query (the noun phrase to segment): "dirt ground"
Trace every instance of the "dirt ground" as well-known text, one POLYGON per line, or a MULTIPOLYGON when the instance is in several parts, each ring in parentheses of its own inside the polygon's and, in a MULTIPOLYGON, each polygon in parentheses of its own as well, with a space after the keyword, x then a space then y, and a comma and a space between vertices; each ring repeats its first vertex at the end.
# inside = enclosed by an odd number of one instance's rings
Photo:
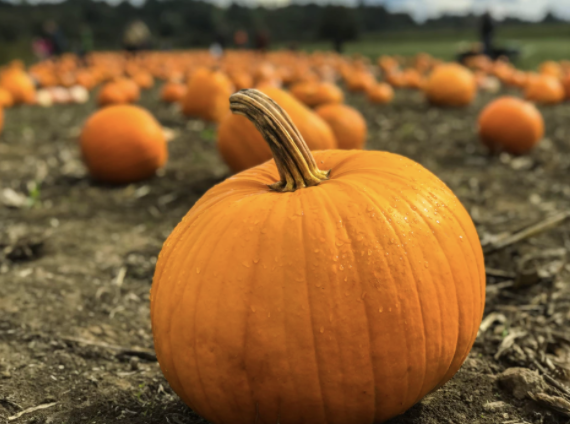
MULTIPOLYGON (((77 137, 83 122, 95 108, 92 102, 82 106, 59 106, 48 109, 25 107, 6 110, 6 125, 0 141, 0 423, 190 423, 203 422, 174 395, 162 375, 153 355, 148 296, 155 264, 162 242, 182 217, 208 188, 227 177, 228 171, 215 150, 215 128, 181 118, 173 107, 159 104, 155 90, 145 94, 141 103, 153 111, 163 125, 178 135, 169 143, 170 159, 167 168, 151 180, 122 187, 103 186, 89 181, 78 155, 77 137)), ((466 110, 443 110, 428 107, 418 93, 401 91, 391 106, 373 107, 356 95, 348 99, 364 113, 369 125, 368 148, 401 153, 423 164, 447 183, 471 213, 487 253, 488 280, 486 316, 471 355, 455 378, 402 416, 392 420, 392 424, 479 423, 567 423, 570 416, 570 304, 570 265, 566 262, 570 244, 570 220, 558 220, 551 229, 502 247, 503 238, 570 209, 570 104, 542 109, 547 127, 546 138, 530 156, 516 158, 505 154, 492 156, 480 145, 475 134, 477 112, 492 96, 483 94, 466 110), (500 374, 510 367, 523 367, 543 375, 515 373, 510 379, 500 374), (522 387, 523 376, 537 380, 522 387)))

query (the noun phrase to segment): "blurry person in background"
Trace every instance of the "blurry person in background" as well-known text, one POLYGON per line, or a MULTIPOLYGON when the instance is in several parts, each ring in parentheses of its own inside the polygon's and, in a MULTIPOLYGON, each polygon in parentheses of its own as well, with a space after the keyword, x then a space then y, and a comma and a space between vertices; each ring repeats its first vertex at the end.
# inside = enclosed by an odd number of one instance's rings
POLYGON ((248 41, 248 36, 247 32, 242 29, 238 30, 234 33, 234 43, 237 49, 242 49, 246 48, 248 41))
POLYGON ((261 53, 265 53, 269 47, 269 34, 267 30, 263 29, 259 30, 258 30, 255 36, 255 46, 256 50, 261 53))
POLYGON ((138 51, 149 49, 151 44, 151 34, 146 24, 141 20, 135 20, 126 27, 123 37, 123 49, 132 54, 136 54, 138 51))
POLYGON ((44 22, 43 28, 46 35, 46 38, 49 42, 51 46, 51 55, 57 57, 64 53, 66 49, 66 40, 61 30, 56 22, 52 20, 44 22))
POLYGON ((495 29, 495 24, 492 17, 491 13, 488 11, 483 14, 481 18, 480 29, 481 41, 483 45, 483 53, 488 56, 492 56, 493 52, 493 41, 495 29))
POLYGON ((82 63, 85 67, 87 64, 87 56, 93 49, 94 45, 93 38, 93 34, 91 28, 85 24, 81 26, 80 34, 79 57, 82 63))
POLYGON ((35 56, 38 61, 42 61, 46 59, 51 56, 51 44, 47 39, 42 37, 32 39, 32 50, 35 56))

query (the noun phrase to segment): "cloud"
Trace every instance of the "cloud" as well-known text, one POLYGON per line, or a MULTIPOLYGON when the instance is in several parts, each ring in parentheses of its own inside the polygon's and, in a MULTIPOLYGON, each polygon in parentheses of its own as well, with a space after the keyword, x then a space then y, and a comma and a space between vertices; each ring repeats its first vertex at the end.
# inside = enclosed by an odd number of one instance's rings
POLYGON ((417 20, 422 21, 426 19, 440 16, 442 14, 463 14, 471 12, 478 13, 482 13, 488 9, 494 16, 499 19, 509 16, 522 18, 528 20, 541 20, 547 12, 552 11, 560 17, 570 19, 570 0, 385 0, 384 4, 392 11, 402 11, 410 13, 417 20))

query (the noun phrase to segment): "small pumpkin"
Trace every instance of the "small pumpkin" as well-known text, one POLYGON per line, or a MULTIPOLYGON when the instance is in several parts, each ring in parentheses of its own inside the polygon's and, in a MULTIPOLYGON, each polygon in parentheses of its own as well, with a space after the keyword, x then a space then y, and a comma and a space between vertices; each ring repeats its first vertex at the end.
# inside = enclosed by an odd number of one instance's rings
POLYGON ((12 67, 14 68, 9 68, 0 74, 0 86, 6 90, 11 94, 14 104, 23 104, 21 103, 32 104, 35 102, 35 97, 36 91, 34 83, 29 75, 23 70, 18 67, 12 67))
MULTIPOLYGON (((228 113, 219 125, 217 146, 220 154, 226 163, 233 172, 240 172, 271 159, 271 152, 268 146, 264 141, 262 135, 257 131, 252 123, 242 116, 228 113)), ((322 150, 335 148, 337 144, 333 131, 325 121, 288 93, 278 88, 266 86, 259 90, 275 100, 286 110, 311 150, 322 150)))
POLYGON ((233 91, 233 85, 227 76, 220 71, 206 68, 202 68, 195 71, 189 79, 186 93, 181 102, 182 108, 182 112, 189 117, 198 117, 207 121, 220 122, 225 115, 229 112, 229 104, 228 99, 233 91))
POLYGON ((342 103, 344 100, 344 95, 341 89, 334 84, 326 82, 301 82, 293 85, 290 89, 291 93, 301 102, 310 107, 315 107, 326 104, 333 103, 342 103))
POLYGON ((316 109, 316 113, 330 126, 335 136, 339 149, 349 150, 352 149, 362 149, 366 141, 367 131, 366 121, 360 112, 352 107, 342 104, 326 104, 316 109))
POLYGON ((148 72, 143 71, 139 71, 132 76, 132 80, 137 84, 139 88, 146 90, 151 89, 154 85, 154 80, 152 75, 148 72))
POLYGON ((544 122, 541 114, 532 103, 510 96, 504 96, 495 100, 485 107, 479 117, 479 135, 482 142, 493 151, 500 150, 515 154, 523 154, 529 152, 542 138, 544 134, 544 122))
POLYGON ((125 95, 127 99, 127 102, 132 103, 137 102, 140 98, 140 87, 133 79, 125 77, 121 77, 114 80, 118 85, 125 95))
POLYGON ((128 95, 120 84, 116 82, 110 82, 103 85, 100 90, 97 97, 97 102, 100 107, 104 107, 109 105, 124 104, 129 103, 129 99, 128 95))
POLYGON ((168 82, 162 87, 160 96, 161 100, 166 103, 177 103, 181 101, 184 97, 186 93, 186 85, 181 83, 175 82, 168 82))
POLYGON ((13 106, 14 102, 12 95, 9 91, 2 87, 0 87, 0 108, 8 108, 13 106))
POLYGON ((543 74, 539 75, 530 76, 527 81, 524 92, 525 99, 540 104, 557 104, 563 101, 566 93, 562 84, 558 78, 548 75, 543 74))
POLYGON ((473 73, 466 68, 458 64, 448 63, 436 67, 429 76, 425 85, 424 90, 428 101, 434 105, 456 107, 467 106, 472 102, 476 94, 476 82, 473 73))
POLYGON ((250 424, 254 422, 366 424, 383 422, 403 412, 453 377, 467 356, 478 332, 485 303, 485 269, 479 237, 467 212, 449 188, 430 172, 412 160, 386 152, 331 150, 311 153, 290 118, 276 103, 252 89, 233 94, 230 108, 254 122, 270 146, 275 159, 216 184, 195 204, 166 240, 158 259, 150 295, 152 329, 158 364, 172 388, 192 409, 212 423, 250 424))
POLYGON ((165 139, 162 128, 153 116, 146 110, 140 107, 132 105, 113 105, 98 111, 89 118, 82 130, 80 142, 83 159, 93 179, 107 183, 122 184, 134 182, 151 177, 161 167, 166 163, 168 153, 165 139))
POLYGON ((368 100, 372 103, 379 104, 388 104, 393 100, 394 96, 394 91, 392 87, 388 84, 384 83, 378 83, 371 87, 367 92, 367 96, 368 100))

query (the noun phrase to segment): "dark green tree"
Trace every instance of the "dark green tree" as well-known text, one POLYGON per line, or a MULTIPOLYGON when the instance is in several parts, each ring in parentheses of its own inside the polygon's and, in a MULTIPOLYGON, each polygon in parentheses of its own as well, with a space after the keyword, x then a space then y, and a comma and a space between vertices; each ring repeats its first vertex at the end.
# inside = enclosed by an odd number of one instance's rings
POLYGON ((329 5, 324 7, 322 14, 322 18, 319 33, 321 37, 332 41, 335 51, 342 53, 344 42, 356 39, 358 35, 358 23, 355 14, 355 10, 344 6, 329 5))

